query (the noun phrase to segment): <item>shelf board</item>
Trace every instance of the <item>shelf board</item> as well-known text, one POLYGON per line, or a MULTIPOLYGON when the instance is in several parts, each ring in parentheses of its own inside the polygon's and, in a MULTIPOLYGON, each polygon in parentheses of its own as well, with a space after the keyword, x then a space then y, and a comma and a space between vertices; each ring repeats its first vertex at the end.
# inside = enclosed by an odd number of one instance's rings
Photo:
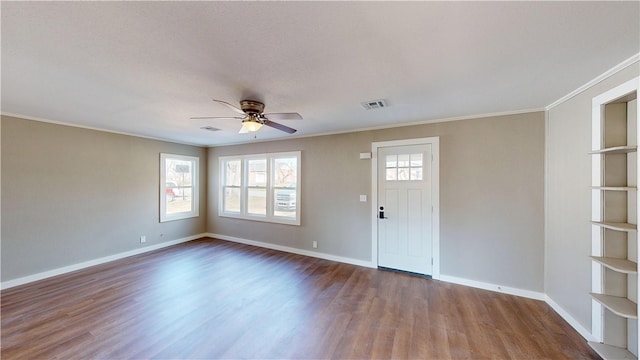
POLYGON ((626 223, 612 222, 602 222, 592 221, 591 220, 592 224, 596 225, 613 230, 621 231, 632 232, 637 230, 637 225, 633 224, 626 223))
POLYGON ((627 298, 601 294, 589 293, 593 298, 615 314, 625 318, 633 319, 637 319, 637 304, 631 301, 627 298))
POLYGON ((597 262, 608 268, 621 273, 632 274, 637 274, 637 263, 631 261, 626 259, 602 257, 591 256, 592 259, 597 262))
POLYGON ((637 360, 637 358, 630 352, 627 349, 601 343, 595 342, 588 342, 589 346, 601 357, 606 360, 609 359, 630 359, 637 360))
POLYGON ((615 191, 637 191, 637 187, 626 187, 622 186, 618 187, 610 186, 592 186, 592 189, 598 190, 615 191))
POLYGON ((637 147, 638 146, 635 145, 631 146, 620 146, 607 148, 598 150, 594 150, 589 153, 591 154, 621 154, 625 153, 636 152, 637 151, 637 147))

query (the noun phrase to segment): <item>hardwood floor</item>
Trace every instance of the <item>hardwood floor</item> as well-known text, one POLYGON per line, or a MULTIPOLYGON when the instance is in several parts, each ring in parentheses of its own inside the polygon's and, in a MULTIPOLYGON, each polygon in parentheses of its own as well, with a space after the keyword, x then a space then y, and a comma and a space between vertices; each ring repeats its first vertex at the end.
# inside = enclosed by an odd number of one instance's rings
POLYGON ((124 259, 3 291, 1 295, 1 359, 32 359, 39 358, 78 359, 98 358, 119 359, 160 358, 218 359, 241 358, 280 359, 443 359, 456 358, 489 359, 598 359, 582 337, 543 302, 435 281, 400 273, 364 268, 213 239, 201 239, 161 250, 124 259))

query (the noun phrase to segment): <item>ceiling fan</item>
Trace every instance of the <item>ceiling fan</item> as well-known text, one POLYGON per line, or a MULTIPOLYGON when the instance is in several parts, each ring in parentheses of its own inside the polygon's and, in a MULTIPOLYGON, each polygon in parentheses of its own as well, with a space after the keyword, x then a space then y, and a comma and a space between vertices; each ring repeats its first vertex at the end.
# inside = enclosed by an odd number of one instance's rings
POLYGON ((224 105, 243 116, 228 117, 191 117, 191 119, 235 119, 242 120, 242 127, 239 133, 245 133, 258 131, 264 125, 292 134, 297 130, 271 120, 301 120, 302 116, 298 113, 264 113, 264 103, 253 100, 241 100, 239 108, 225 101, 213 99, 213 101, 224 105))

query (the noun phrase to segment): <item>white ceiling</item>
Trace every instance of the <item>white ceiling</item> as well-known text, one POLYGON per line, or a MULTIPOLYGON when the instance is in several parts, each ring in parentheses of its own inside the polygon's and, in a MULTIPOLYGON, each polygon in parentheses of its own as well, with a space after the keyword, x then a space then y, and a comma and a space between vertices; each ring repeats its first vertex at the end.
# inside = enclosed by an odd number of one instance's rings
POLYGON ((214 98, 236 103, 243 98, 265 101, 267 112, 299 112, 305 120, 280 121, 299 130, 294 136, 265 127, 256 134, 258 139, 283 138, 378 127, 472 115, 541 109, 640 52, 640 1, 627 2, 5 2, 1 3, 1 29, 2 113, 200 145, 219 145, 252 141, 248 134, 238 134, 239 120, 190 120, 192 116, 230 116, 234 113, 210 100, 214 98), (359 104, 373 99, 387 99, 389 108, 367 111, 359 104), (216 133, 199 129, 207 124, 223 130, 216 133))

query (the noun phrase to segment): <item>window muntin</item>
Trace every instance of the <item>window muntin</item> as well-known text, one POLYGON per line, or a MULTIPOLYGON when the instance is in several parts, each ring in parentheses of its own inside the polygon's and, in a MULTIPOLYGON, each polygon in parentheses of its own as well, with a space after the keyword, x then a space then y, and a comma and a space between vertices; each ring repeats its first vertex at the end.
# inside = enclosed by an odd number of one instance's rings
POLYGON ((423 153, 415 153, 413 154, 399 154, 387 155, 385 163, 386 163, 386 181, 418 181, 423 180, 423 153))
POLYGON ((242 165, 240 160, 231 160, 227 162, 223 171, 225 179, 223 187, 223 195, 222 199, 224 212, 241 213, 241 189, 240 187, 242 182, 242 165))
POLYGON ((160 222, 189 218, 199 216, 199 195, 198 185, 199 158, 190 156, 160 153, 160 222))
POLYGON ((220 195, 219 214, 223 216, 296 225, 300 225, 300 210, 299 206, 300 190, 299 184, 300 152, 293 152, 220 157, 220 195))

